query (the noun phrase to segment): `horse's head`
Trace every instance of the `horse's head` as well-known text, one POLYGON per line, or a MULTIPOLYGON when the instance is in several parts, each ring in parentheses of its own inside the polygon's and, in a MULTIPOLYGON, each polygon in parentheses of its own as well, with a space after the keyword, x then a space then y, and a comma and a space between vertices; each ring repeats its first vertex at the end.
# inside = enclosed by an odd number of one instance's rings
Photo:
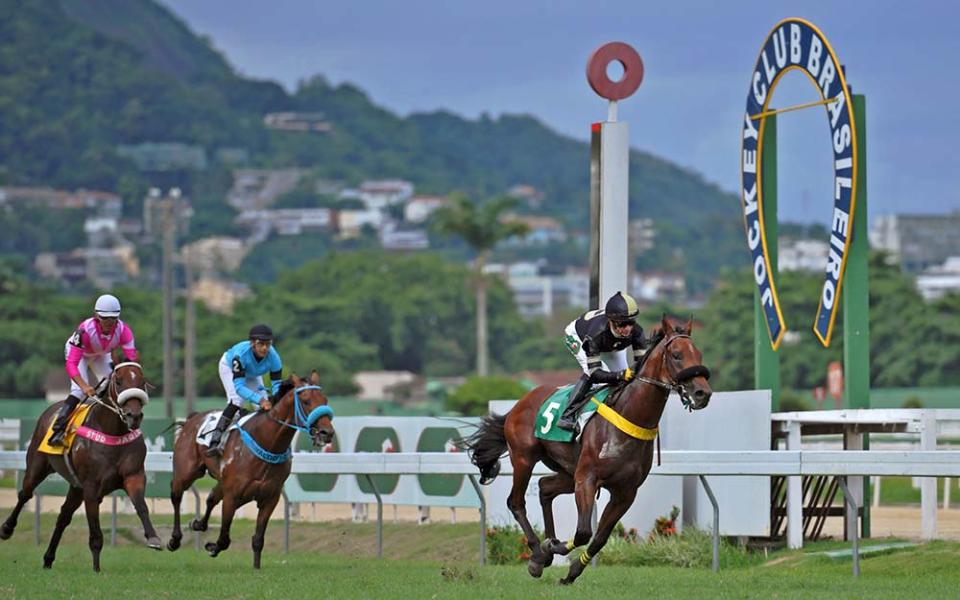
POLYGON ((314 445, 319 447, 332 442, 335 432, 332 424, 333 412, 328 405, 328 400, 319 384, 319 374, 313 373, 309 380, 300 378, 295 374, 291 374, 290 378, 282 384, 278 395, 285 391, 281 402, 291 397, 293 405, 294 422, 296 426, 309 434, 314 445))
MULTIPOLYGON (((669 382, 672 388, 676 390, 685 404, 692 410, 698 410, 707 407, 713 391, 708 382, 710 371, 702 365, 702 355, 691 339, 692 319, 684 323, 664 315, 661 322, 659 331, 654 335, 661 340, 651 352, 660 354, 659 366, 655 360, 648 361, 659 369, 656 378, 669 382)), ((651 359, 658 358, 652 355, 651 359)))
POLYGON ((111 374, 107 392, 110 400, 115 404, 119 415, 129 430, 135 430, 139 428, 143 419, 143 409, 149 400, 149 396, 146 390, 146 382, 141 365, 134 362, 124 362, 116 366, 111 374))

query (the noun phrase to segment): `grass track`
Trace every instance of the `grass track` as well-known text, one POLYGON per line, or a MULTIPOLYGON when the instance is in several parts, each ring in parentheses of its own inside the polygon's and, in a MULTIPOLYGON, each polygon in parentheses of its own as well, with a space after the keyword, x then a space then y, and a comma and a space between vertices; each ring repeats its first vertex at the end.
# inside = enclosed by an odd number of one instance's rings
MULTIPOLYGON (((476 525, 433 525, 422 528, 412 524, 389 525, 385 535, 387 560, 372 558, 375 547, 373 526, 345 524, 297 525, 293 553, 283 555, 281 527, 270 527, 262 571, 252 571, 249 544, 252 523, 238 521, 232 547, 214 560, 193 550, 192 542, 176 553, 150 551, 140 544, 140 532, 129 528, 130 519, 122 518, 118 547, 105 546, 102 556, 103 574, 93 574, 86 542, 86 526, 81 512, 73 520, 52 571, 41 569, 43 548, 33 544, 32 514, 25 514, 14 538, 0 543, 0 599, 33 598, 111 597, 133 593, 138 597, 163 598, 201 597, 205 598, 321 597, 346 598, 556 598, 594 596, 607 597, 660 595, 672 598, 920 598, 950 597, 960 586, 960 543, 933 542, 915 549, 862 559, 860 580, 852 579, 849 560, 836 562, 810 553, 848 545, 836 542, 811 545, 806 553, 786 552, 771 554, 767 565, 722 570, 718 575, 704 569, 612 567, 589 568, 572 588, 559 588, 555 581, 565 574, 565 567, 552 567, 541 580, 531 580, 523 566, 479 567, 476 563, 476 525)), ((44 544, 52 528, 52 519, 43 518, 44 544)))

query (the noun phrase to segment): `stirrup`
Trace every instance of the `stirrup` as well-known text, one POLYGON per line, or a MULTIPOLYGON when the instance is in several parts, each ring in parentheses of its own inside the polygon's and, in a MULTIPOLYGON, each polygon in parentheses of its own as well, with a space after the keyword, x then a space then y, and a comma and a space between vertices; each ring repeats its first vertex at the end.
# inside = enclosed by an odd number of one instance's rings
POLYGON ((566 431, 575 431, 577 426, 578 419, 576 418, 570 420, 566 420, 561 417, 557 422, 557 427, 566 431))
POLYGON ((53 447, 63 447, 65 443, 65 437, 66 431, 65 429, 61 431, 54 431, 51 435, 46 444, 53 447))
POLYGON ((204 454, 208 457, 214 458, 222 456, 222 450, 219 443, 208 447, 204 454))

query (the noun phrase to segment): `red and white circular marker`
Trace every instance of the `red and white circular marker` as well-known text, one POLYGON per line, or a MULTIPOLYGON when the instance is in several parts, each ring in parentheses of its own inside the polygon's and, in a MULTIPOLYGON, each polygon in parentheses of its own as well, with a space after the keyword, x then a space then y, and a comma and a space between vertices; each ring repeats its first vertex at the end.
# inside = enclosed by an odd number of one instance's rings
POLYGON ((624 42, 610 42, 600 47, 591 54, 587 66, 587 79, 592 89, 600 96, 612 101, 624 99, 633 94, 641 84, 644 73, 644 67, 640 56, 634 48, 624 42), (624 71, 622 78, 618 81, 611 80, 607 73, 607 68, 610 62, 614 60, 620 62, 624 71))

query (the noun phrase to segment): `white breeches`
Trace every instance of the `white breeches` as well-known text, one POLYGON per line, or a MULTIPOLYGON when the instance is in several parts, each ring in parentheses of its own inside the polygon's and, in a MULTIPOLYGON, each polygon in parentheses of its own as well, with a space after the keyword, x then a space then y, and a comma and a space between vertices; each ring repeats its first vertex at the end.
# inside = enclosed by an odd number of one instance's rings
MULTIPOLYGON (((604 369, 611 372, 615 372, 623 370, 628 367, 627 356, 627 349, 608 353, 601 353, 600 358, 604 369)), ((582 340, 576 332, 575 321, 567 326, 565 330, 565 334, 567 341, 572 337, 578 341, 577 346, 577 352, 573 353, 581 368, 585 374, 589 374, 587 363, 587 357, 582 346, 582 340)))

